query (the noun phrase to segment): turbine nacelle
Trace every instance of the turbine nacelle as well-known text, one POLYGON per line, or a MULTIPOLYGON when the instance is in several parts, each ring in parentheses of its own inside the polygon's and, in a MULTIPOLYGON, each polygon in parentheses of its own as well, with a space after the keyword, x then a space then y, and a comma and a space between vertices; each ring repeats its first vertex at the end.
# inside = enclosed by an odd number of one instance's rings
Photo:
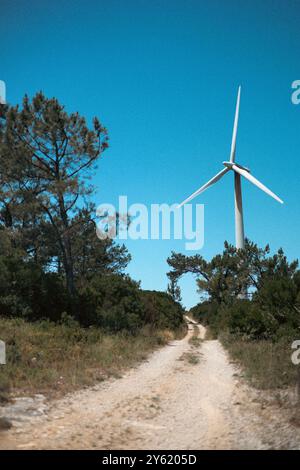
POLYGON ((235 162, 226 161, 222 161, 223 165, 229 169, 235 170, 234 169, 233 167, 234 165, 241 169, 246 171, 250 173, 250 170, 248 168, 241 165, 235 162))

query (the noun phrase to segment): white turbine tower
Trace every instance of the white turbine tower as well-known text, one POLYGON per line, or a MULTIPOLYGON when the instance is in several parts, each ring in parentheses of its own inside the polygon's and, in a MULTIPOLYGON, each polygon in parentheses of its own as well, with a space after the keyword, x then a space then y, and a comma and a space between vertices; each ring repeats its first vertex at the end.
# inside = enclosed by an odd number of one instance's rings
POLYGON ((235 162, 236 150, 236 141, 238 124, 240 101, 241 87, 239 87, 238 92, 235 115, 232 139, 230 157, 230 161, 224 161, 223 164, 226 167, 181 203, 178 207, 180 207, 202 193, 208 188, 222 178, 225 174, 231 170, 234 172, 234 187, 235 209, 235 225, 236 247, 238 249, 244 249, 244 234, 243 211, 242 203, 241 180, 241 175, 270 196, 277 200, 278 202, 283 203, 283 201, 264 185, 253 176, 250 174, 250 170, 235 162))
POLYGON ((0 104, 5 104, 6 102, 6 89, 5 82, 1 80, 0 81, 0 104))

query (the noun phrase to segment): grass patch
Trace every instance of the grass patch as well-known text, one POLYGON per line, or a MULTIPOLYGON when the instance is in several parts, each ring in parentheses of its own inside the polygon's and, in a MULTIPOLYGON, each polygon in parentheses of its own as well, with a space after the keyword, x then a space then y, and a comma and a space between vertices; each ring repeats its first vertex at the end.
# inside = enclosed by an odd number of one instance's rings
POLYGON ((0 417, 0 431, 2 431, 9 430, 12 426, 11 422, 7 419, 4 417, 0 417))
POLYGON ((210 340, 214 340, 218 338, 218 335, 213 331, 212 330, 210 327, 210 326, 207 325, 206 328, 205 336, 205 340, 209 341, 210 340))
POLYGON ((201 338, 197 337, 191 337, 189 341, 189 342, 193 347, 198 348, 200 347, 203 341, 201 338))
POLYGON ((201 345, 203 340, 199 337, 200 333, 199 327, 197 325, 193 325, 194 330, 193 333, 193 334, 189 340, 189 344, 193 347, 195 348, 199 348, 201 345))
POLYGON ((187 353, 187 360, 189 364, 195 365, 199 363, 199 359, 200 360, 198 355, 191 353, 187 353))
POLYGON ((161 331, 154 331, 148 328, 141 330, 137 335, 123 334, 108 334, 97 328, 89 328, 85 329, 77 325, 59 325, 49 322, 29 323, 19 319, 0 319, 0 325, 1 339, 6 342, 7 364, 0 366, 0 402, 7 400, 9 391, 15 395, 22 394, 42 393, 50 397, 59 396, 76 389, 94 384, 111 376, 118 377, 124 369, 132 366, 145 359, 150 352, 175 338, 181 338, 185 333, 184 327, 174 333, 167 330, 161 331))
POLYGON ((291 340, 287 338, 283 338, 275 343, 269 340, 258 340, 256 341, 244 339, 227 333, 222 333, 219 338, 223 344, 228 350, 232 358, 243 366, 245 377, 256 387, 262 389, 278 389, 295 385, 297 381, 297 367, 291 361, 291 356, 292 352, 291 345, 291 340))
POLYGON ((190 363, 188 364, 194 365, 198 364, 200 360, 199 355, 192 352, 185 352, 187 353, 183 353, 181 357, 179 359, 180 361, 184 361, 190 363))

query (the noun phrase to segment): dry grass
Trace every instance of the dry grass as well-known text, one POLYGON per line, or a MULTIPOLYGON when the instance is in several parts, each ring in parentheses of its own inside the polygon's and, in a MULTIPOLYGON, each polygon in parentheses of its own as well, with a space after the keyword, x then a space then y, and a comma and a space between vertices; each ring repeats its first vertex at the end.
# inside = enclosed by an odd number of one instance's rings
POLYGON ((297 367, 292 363, 291 358, 292 351, 291 346, 291 341, 287 339, 283 339, 275 343, 265 340, 255 341, 251 341, 226 334, 221 334, 220 340, 228 350, 232 358, 242 365, 245 377, 255 386, 262 389, 278 389, 295 385, 297 380, 297 367))
POLYGON ((203 340, 199 337, 200 333, 199 327, 197 325, 193 325, 194 330, 193 333, 192 337, 189 340, 189 344, 195 348, 199 348, 201 345, 203 340))
POLYGON ((200 331, 198 326, 194 325, 193 326, 194 329, 193 334, 189 340, 189 344, 192 346, 192 350, 187 352, 184 352, 179 359, 180 361, 184 361, 192 365, 195 365, 199 363, 200 359, 200 355, 198 351, 197 350, 201 345, 203 340, 199 337, 200 331))
POLYGON ((199 363, 200 359, 199 354, 196 354, 192 352, 184 352, 179 359, 180 361, 184 361, 192 365, 196 365, 199 363))
POLYGON ((5 401, 8 397, 8 390, 14 395, 28 393, 42 393, 48 396, 59 396, 73 390, 99 382, 111 376, 119 377, 123 370, 136 364, 146 358, 148 354, 158 347, 163 345, 175 337, 182 337, 185 333, 185 327, 175 333, 167 331, 154 331, 146 328, 137 335, 121 334, 110 335, 97 328, 84 329, 76 325, 57 325, 48 322, 28 323, 19 319, 0 319, 0 329, 1 339, 6 342, 7 356, 7 364, 0 366, 0 400, 5 401))
POLYGON ((213 340, 217 339, 217 334, 215 334, 209 326, 206 326, 205 340, 213 340))

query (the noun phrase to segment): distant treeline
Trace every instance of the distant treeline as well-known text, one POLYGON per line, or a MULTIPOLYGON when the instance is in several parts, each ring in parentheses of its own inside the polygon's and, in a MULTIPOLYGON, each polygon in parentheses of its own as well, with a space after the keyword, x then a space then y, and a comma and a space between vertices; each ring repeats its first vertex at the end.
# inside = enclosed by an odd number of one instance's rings
POLYGON ((200 293, 205 294, 204 300, 190 310, 194 317, 206 324, 217 334, 226 330, 233 334, 243 335, 250 339, 274 339, 288 335, 296 337, 299 333, 300 321, 300 273, 297 260, 289 262, 282 249, 270 256, 270 247, 261 248, 247 239, 244 250, 238 250, 226 242, 223 253, 218 255, 207 261, 200 255, 189 257, 174 252, 167 262, 173 268, 169 275, 173 292, 176 292, 178 279, 185 273, 189 272, 195 274, 200 293))

